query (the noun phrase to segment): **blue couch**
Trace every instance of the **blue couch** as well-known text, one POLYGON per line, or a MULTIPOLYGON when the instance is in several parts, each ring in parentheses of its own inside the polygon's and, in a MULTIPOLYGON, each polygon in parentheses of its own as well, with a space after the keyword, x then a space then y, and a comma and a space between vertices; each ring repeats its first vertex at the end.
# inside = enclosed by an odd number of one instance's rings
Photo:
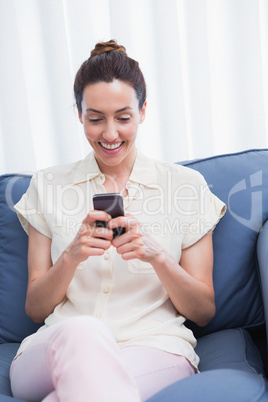
MULTIPOLYGON (((234 154, 217 156, 183 163, 201 172, 205 177, 213 192, 227 204, 228 211, 214 231, 214 279, 217 312, 211 323, 205 327, 200 328, 190 322, 187 323, 198 339, 197 352, 200 357, 200 374, 180 381, 166 388, 150 399, 150 402, 204 402, 225 402, 268 401, 267 374, 267 355, 266 326, 268 319, 268 225, 266 221, 268 217, 268 150, 251 150, 234 154)), ((29 185, 30 176, 16 174, 0 175, 0 402, 19 401, 11 396, 9 377, 9 367, 21 340, 29 334, 37 330, 38 326, 27 317, 24 310, 25 297, 27 282, 27 237, 20 225, 13 208, 29 185)))

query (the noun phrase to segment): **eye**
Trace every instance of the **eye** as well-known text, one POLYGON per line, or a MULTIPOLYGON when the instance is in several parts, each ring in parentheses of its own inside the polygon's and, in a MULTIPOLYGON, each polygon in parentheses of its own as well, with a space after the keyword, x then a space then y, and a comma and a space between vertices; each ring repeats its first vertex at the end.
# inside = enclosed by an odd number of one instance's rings
POLYGON ((102 119, 98 118, 89 118, 91 117, 88 118, 89 122, 94 123, 98 123, 102 121, 102 119))
POLYGON ((129 116, 125 116, 121 117, 118 117, 118 120, 122 122, 126 122, 130 120, 131 117, 129 116))

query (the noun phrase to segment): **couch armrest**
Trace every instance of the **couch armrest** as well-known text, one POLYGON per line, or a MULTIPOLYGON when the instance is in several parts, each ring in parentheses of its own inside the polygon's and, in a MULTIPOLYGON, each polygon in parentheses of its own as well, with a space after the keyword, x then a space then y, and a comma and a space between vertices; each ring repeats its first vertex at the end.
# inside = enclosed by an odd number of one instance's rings
MULTIPOLYGON (((257 255, 259 267, 260 280, 261 284, 263 301, 266 331, 268 335, 268 220, 266 220, 258 237, 257 246, 257 255)), ((266 336, 267 351, 268 349, 268 340, 266 336)))

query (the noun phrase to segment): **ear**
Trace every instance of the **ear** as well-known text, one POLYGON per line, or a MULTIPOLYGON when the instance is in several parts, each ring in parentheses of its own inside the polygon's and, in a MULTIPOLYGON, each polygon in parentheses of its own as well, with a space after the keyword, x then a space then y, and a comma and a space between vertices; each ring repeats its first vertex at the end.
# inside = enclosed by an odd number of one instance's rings
POLYGON ((78 111, 78 117, 81 123, 82 124, 83 124, 82 113, 83 112, 78 111))
POLYGON ((146 112, 147 102, 144 102, 143 106, 140 112, 140 119, 139 124, 143 123, 143 122, 145 118, 146 112))

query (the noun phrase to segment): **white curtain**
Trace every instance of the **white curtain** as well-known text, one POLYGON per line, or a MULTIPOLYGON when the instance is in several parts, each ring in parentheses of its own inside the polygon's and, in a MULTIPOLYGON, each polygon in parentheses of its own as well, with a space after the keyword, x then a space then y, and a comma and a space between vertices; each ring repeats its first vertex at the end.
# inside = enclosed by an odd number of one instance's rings
POLYGON ((89 55, 96 42, 113 38, 125 46, 129 55, 139 61, 147 82, 148 92, 148 104, 146 120, 140 127, 138 147, 149 156, 166 161, 176 161, 253 148, 267 148, 268 136, 268 0, 0 0, 0 173, 13 172, 30 172, 51 165, 71 162, 83 158, 90 150, 77 117, 72 90, 75 73, 81 64, 89 55))

